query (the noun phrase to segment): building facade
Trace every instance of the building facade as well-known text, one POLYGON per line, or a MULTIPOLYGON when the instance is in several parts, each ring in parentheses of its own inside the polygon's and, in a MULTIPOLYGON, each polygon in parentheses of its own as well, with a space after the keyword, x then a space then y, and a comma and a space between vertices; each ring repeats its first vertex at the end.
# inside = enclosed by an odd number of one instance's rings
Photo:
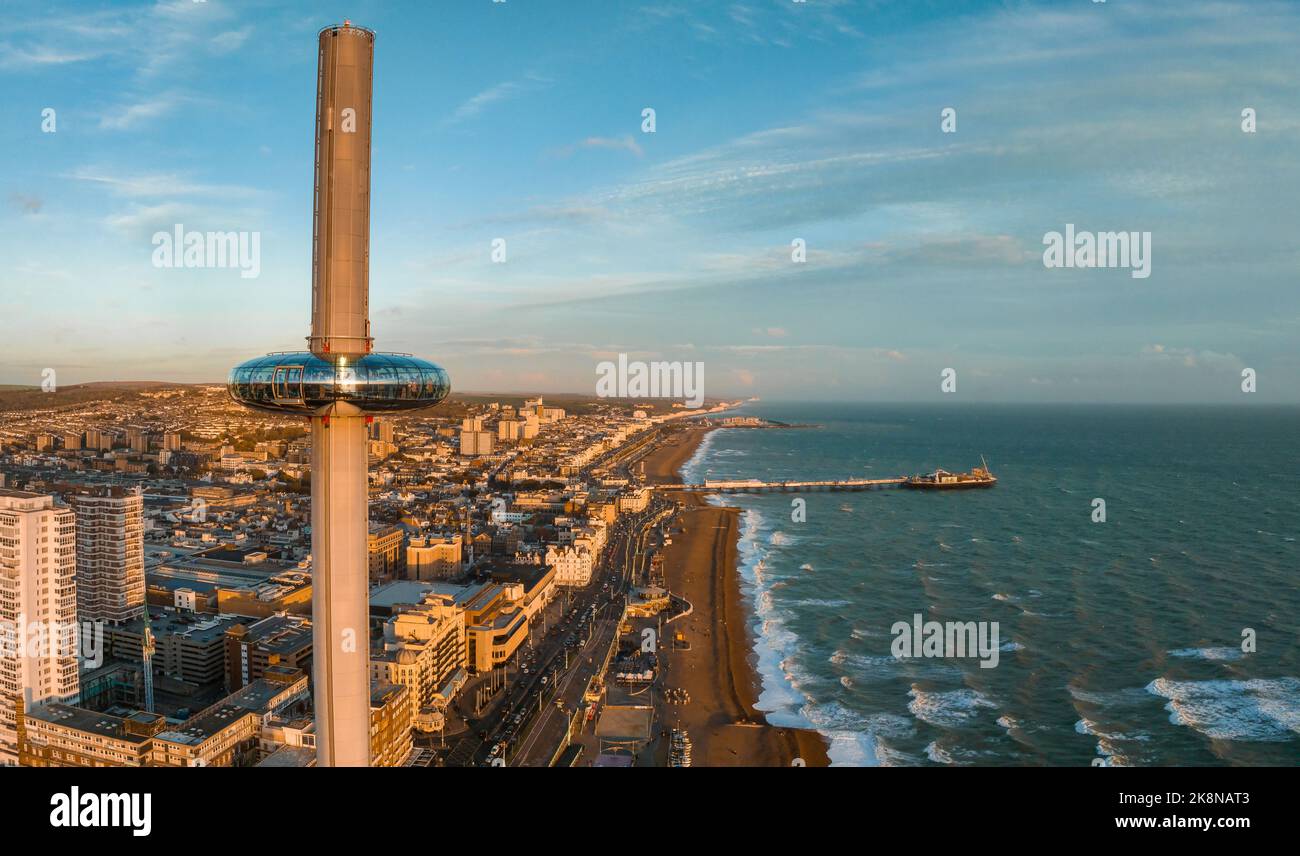
POLYGON ((78 665, 76 654, 77 615, 75 514, 71 509, 56 506, 52 496, 0 488, 0 766, 18 764, 18 729, 22 704, 76 702, 79 696, 78 665), (26 637, 33 623, 45 629, 45 641, 33 648, 26 637))
POLYGON ((71 503, 76 516, 77 607, 81 621, 100 621, 117 624, 142 616, 145 600, 143 498, 139 492, 118 488, 101 488, 71 496, 71 503))

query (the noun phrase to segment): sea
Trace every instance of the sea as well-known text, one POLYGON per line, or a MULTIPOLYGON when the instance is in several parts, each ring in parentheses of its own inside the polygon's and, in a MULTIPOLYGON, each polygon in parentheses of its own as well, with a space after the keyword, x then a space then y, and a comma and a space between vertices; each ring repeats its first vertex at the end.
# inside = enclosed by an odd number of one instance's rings
POLYGON ((889 488, 870 491, 719 495, 709 501, 742 509, 739 572, 752 609, 753 638, 763 687, 758 705, 775 725, 812 728, 827 736, 835 765, 1298 765, 1300 747, 1300 408, 1260 407, 785 404, 759 401, 734 412, 799 426, 773 429, 725 428, 711 432, 682 470, 684 480, 755 478, 769 481, 869 478, 972 469, 984 458, 1000 482, 989 489, 934 492, 889 488), (918 614, 921 622, 983 622, 988 652, 997 627, 997 659, 970 651, 894 647, 918 614))

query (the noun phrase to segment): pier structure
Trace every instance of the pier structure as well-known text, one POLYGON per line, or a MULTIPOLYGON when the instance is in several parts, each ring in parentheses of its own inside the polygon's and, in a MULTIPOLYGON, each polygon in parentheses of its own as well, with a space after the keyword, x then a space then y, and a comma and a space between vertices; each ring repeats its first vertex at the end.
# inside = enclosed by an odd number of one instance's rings
POLYGON ((806 492, 864 491, 901 486, 907 479, 901 477, 874 479, 814 480, 792 481, 732 480, 705 481, 701 484, 668 484, 653 486, 658 491, 685 491, 725 493, 806 492))

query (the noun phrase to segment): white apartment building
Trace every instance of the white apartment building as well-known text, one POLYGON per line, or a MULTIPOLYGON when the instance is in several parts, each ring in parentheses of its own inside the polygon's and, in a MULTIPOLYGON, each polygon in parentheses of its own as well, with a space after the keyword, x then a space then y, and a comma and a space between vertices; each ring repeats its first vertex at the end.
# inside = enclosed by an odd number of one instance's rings
POLYGON ((558 547, 553 544, 548 545, 544 560, 546 565, 555 569, 556 573, 555 584, 560 586, 581 587, 590 583, 594 565, 594 555, 584 547, 558 547))
POLYGON ((80 699, 75 641, 77 619, 75 514, 71 509, 55 506, 52 496, 0 488, 0 647, 0 749, 0 766, 17 764, 17 728, 15 702, 22 697, 26 706, 41 703, 75 703, 80 699), (32 648, 27 635, 34 623, 45 629, 47 643, 32 648))

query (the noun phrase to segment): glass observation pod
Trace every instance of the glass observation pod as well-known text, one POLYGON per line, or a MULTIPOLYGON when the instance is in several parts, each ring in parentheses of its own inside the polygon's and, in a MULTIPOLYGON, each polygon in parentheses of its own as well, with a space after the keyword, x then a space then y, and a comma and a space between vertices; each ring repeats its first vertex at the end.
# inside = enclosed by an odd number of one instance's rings
POLYGON ((230 372, 227 391, 236 402, 267 412, 307 414, 333 402, 346 401, 368 413, 387 413, 417 410, 433 406, 442 401, 450 391, 449 377, 442 368, 430 362, 403 354, 374 353, 352 360, 342 360, 337 363, 321 359, 308 352, 272 353, 244 362, 230 372))

